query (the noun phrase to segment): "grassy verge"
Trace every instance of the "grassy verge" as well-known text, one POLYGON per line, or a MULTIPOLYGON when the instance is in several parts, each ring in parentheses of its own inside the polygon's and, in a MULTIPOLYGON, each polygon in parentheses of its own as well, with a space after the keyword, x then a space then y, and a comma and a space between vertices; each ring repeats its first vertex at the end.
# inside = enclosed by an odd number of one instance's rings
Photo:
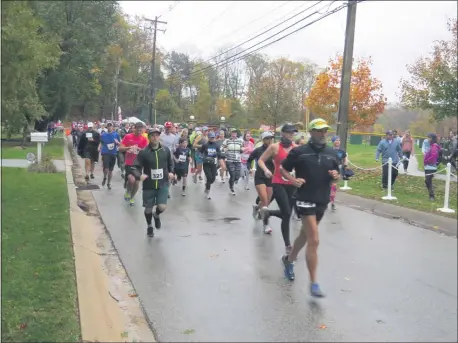
POLYGON ((3 342, 75 342, 81 340, 77 304, 76 280, 69 220, 67 185, 64 174, 43 174, 31 173, 19 168, 2 168, 2 304, 2 329, 1 338, 3 342))
MULTIPOLYGON (((385 201, 388 203, 427 212, 456 218, 456 214, 447 214, 437 211, 437 208, 443 208, 445 191, 445 182, 441 180, 433 180, 436 198, 436 201, 430 201, 428 197, 428 193, 425 186, 423 177, 418 177, 406 175, 399 175, 395 183, 393 194, 398 199, 393 201, 385 201)), ((383 201, 381 197, 386 195, 387 191, 382 189, 381 182, 381 170, 371 172, 355 170, 355 174, 348 183, 352 189, 348 193, 371 199, 383 201)), ((449 207, 457 211, 457 182, 451 182, 449 202, 449 207)))
MULTIPOLYGON (((25 159, 28 152, 37 153, 37 147, 36 143, 29 143, 28 142, 24 150, 20 145, 20 142, 14 141, 2 141, 2 145, 1 149, 2 155, 2 159, 25 159)), ((64 144, 63 139, 55 138, 45 144, 42 151, 54 159, 64 159, 64 144)))

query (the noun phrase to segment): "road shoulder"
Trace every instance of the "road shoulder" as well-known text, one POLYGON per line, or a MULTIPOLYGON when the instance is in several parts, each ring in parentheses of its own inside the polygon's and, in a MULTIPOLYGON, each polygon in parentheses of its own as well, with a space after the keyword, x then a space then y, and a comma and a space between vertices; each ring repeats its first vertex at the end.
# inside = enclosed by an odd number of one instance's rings
POLYGON ((341 203, 346 206, 387 218, 395 219, 426 229, 442 233, 448 236, 457 236, 457 222, 456 218, 449 218, 429 213, 423 212, 378 201, 348 194, 343 192, 339 192, 336 201, 337 203, 341 203))
POLYGON ((76 185, 84 182, 80 167, 73 164, 68 144, 65 144, 65 158, 67 185, 69 197, 70 217, 75 260, 78 296, 78 304, 83 342, 114 342, 118 341, 133 342, 155 342, 155 337, 146 318, 141 304, 115 249, 99 214, 91 191, 76 191, 76 185))

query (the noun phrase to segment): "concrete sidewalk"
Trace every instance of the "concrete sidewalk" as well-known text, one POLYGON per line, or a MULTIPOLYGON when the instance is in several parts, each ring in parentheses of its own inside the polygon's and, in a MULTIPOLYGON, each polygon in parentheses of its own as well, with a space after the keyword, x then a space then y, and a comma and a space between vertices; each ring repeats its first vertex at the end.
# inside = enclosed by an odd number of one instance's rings
MULTIPOLYGON (((1 162, 1 166, 4 167, 27 168, 28 168, 30 164, 28 160, 22 159, 2 159, 1 162)), ((65 172, 66 168, 65 167, 65 161, 63 160, 55 160, 53 161, 56 167, 59 172, 65 172)))

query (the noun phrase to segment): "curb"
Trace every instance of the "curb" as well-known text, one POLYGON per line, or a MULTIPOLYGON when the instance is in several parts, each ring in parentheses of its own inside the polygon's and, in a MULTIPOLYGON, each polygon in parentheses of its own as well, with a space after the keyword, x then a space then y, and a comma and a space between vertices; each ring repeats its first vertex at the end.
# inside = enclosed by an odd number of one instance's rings
POLYGON ((110 236, 100 216, 91 191, 76 191, 77 186, 80 182, 84 182, 83 177, 79 172, 81 169, 79 165, 76 166, 72 157, 72 146, 65 139, 65 170, 69 199, 71 230, 75 263, 77 286, 77 296, 82 342, 156 342, 153 331, 138 297, 114 246, 110 236))

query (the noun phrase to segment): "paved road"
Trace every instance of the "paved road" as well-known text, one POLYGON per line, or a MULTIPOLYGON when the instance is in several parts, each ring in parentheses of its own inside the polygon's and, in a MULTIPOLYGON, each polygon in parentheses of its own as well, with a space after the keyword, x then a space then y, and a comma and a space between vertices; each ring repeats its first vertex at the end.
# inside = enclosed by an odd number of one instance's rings
MULTIPOLYGON (((275 232, 270 236, 263 235, 259 224, 251 219, 251 203, 255 197, 254 191, 240 191, 236 197, 229 196, 227 185, 216 185, 214 200, 209 201, 203 197, 203 185, 191 185, 189 193, 195 195, 182 198, 178 187, 174 187, 168 210, 163 216, 163 229, 152 239, 145 236, 145 225, 140 193, 137 197, 138 204, 131 208, 123 200, 121 182, 115 181, 111 191, 103 189, 93 193, 101 214, 136 290, 157 333, 159 341, 272 341, 457 341, 457 243, 455 239, 405 224, 344 207, 326 216, 320 228, 321 237, 319 278, 328 298, 313 301, 308 294, 308 279, 303 257, 296 264, 296 281, 291 283, 284 279, 279 259, 283 249, 278 219, 271 220, 275 232), (234 216, 240 220, 223 220, 234 216)), ((292 225, 292 237, 297 236, 297 222, 292 225)), ((99 171, 95 181, 101 182, 99 171)), ((118 171, 115 180, 121 180, 118 171)))
MULTIPOLYGON (((28 168, 30 164, 28 160, 24 159, 2 159, 1 162, 1 167, 5 167, 28 168)), ((65 164, 64 160, 53 160, 54 164, 55 164, 58 171, 61 172, 65 171, 65 164)))

